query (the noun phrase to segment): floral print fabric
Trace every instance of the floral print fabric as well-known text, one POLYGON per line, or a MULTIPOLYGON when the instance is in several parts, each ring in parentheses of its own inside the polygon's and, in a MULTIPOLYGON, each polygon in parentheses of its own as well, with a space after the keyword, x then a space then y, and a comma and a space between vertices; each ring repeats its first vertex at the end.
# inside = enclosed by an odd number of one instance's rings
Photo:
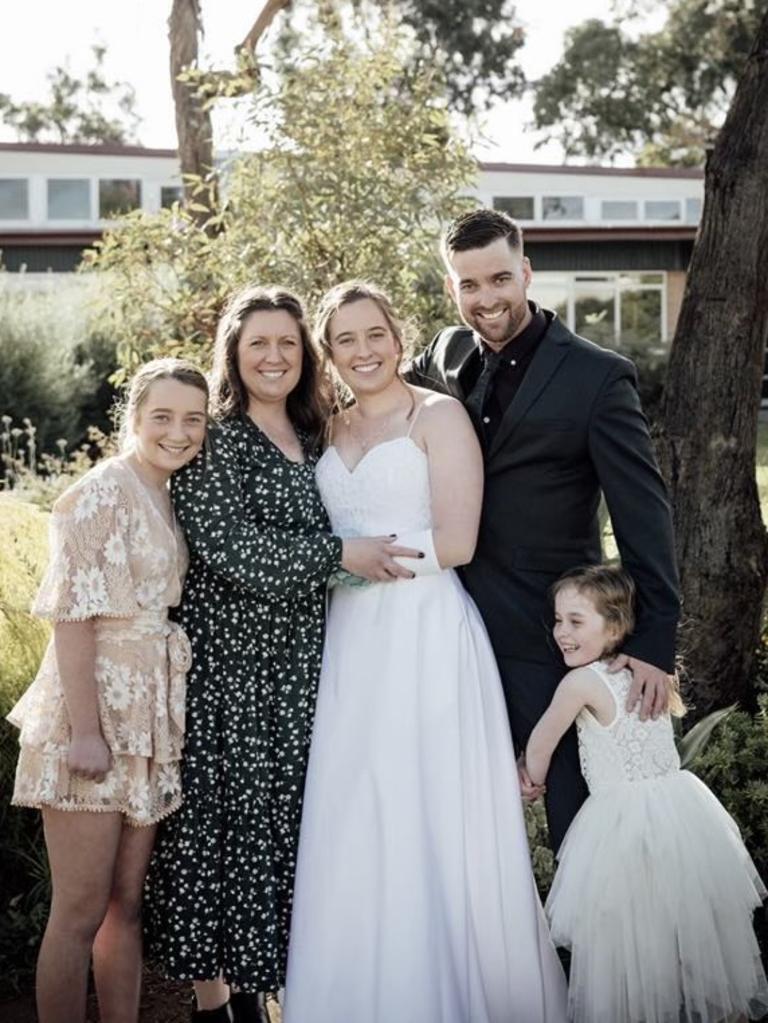
POLYGON ((342 540, 332 535, 314 482, 314 458, 308 454, 305 464, 289 462, 250 420, 236 418, 210 429, 210 457, 200 457, 174 477, 173 501, 190 546, 191 564, 178 617, 189 636, 194 656, 189 678, 182 806, 159 830, 144 903, 148 954, 176 979, 212 979, 220 976, 245 991, 277 990, 284 980, 302 797, 323 641, 326 582, 340 564, 342 540))
POLYGON ((21 748, 13 800, 18 805, 75 810, 122 812, 133 825, 149 825, 179 807, 181 796, 179 764, 184 734, 186 672, 190 661, 189 643, 181 627, 168 621, 168 607, 178 603, 187 562, 186 546, 179 530, 170 526, 150 492, 122 456, 100 463, 57 500, 51 519, 51 560, 32 611, 57 623, 94 619, 96 648, 95 675, 102 733, 112 755, 112 766, 100 784, 71 774, 66 764, 71 731, 52 638, 37 677, 8 717, 20 730, 21 748))

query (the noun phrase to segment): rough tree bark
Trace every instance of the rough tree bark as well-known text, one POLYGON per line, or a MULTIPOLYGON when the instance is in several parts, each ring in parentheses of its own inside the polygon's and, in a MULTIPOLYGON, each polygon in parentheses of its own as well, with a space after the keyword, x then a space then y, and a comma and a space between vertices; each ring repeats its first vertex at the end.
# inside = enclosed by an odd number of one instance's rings
POLYGON ((759 636, 768 572, 768 541, 762 519, 755 478, 756 440, 763 364, 768 336, 768 14, 767 10, 724 125, 706 162, 704 209, 670 357, 664 405, 657 439, 660 461, 671 492, 683 597, 683 651, 687 665, 688 691, 696 717, 734 700, 750 705, 749 673, 759 636))
MULTIPOLYGON (((205 96, 200 93, 200 82, 192 84, 179 81, 179 76, 184 70, 197 67, 199 38, 203 35, 203 27, 200 0, 174 0, 169 20, 170 64, 180 164, 184 183, 184 200, 187 205, 194 204, 190 212, 201 226, 209 218, 208 208, 195 209, 194 206, 205 207, 215 205, 215 188, 212 120, 205 96), (196 184, 189 176, 209 181, 211 190, 206 203, 205 197, 195 193, 196 184)), ((245 52, 252 53, 278 12, 289 5, 290 0, 265 0, 254 23, 242 42, 235 47, 235 55, 245 52)), ((216 95, 216 79, 234 81, 235 77, 231 72, 209 72, 205 77, 207 84, 216 95)), ((230 97, 237 94, 230 89, 227 93, 230 97)))
MULTIPOLYGON (((188 176, 206 179, 213 171, 213 132, 211 116, 202 99, 189 84, 179 80, 179 75, 186 69, 197 66, 198 56, 198 40, 203 30, 199 0, 173 0, 172 10, 169 18, 170 66, 178 144, 178 150, 184 189, 184 201, 187 206, 195 202, 195 183, 188 176)), ((199 209, 191 213, 200 224, 204 223, 208 216, 207 210, 199 209)))

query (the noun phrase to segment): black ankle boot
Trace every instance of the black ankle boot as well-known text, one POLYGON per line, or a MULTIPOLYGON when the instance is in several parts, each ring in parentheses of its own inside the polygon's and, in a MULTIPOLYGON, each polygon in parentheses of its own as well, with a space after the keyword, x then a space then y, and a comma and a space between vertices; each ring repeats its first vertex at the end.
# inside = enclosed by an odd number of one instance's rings
POLYGON ((266 1010, 264 996, 258 993, 237 991, 231 993, 230 1000, 234 1023, 269 1023, 269 1017, 266 1010))
POLYGON ((192 1011, 191 1023, 230 1023, 233 1019, 229 1001, 223 1005, 213 1010, 203 1010, 197 1009, 192 1011))

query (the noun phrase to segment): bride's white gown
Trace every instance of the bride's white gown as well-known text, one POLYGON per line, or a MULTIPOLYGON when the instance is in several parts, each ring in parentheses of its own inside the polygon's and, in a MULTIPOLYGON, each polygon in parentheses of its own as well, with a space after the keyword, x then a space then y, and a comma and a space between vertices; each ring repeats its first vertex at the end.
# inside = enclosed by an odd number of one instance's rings
MULTIPOLYGON (((532 875, 517 776, 501 685, 488 637, 475 607, 452 570, 442 570, 434 563, 417 579, 332 591, 302 823, 284 1010, 284 1023, 562 1023, 566 1017, 566 984, 549 936, 532 875)), ((317 464, 317 481, 335 532, 343 537, 398 534, 399 539, 431 528, 428 460, 410 437, 400 437, 372 448, 351 472, 331 446, 317 464)))

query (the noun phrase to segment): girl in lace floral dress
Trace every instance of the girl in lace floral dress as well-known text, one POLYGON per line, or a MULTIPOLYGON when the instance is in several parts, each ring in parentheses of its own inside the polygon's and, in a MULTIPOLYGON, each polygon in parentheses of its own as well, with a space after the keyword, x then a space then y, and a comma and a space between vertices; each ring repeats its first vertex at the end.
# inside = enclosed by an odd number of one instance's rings
POLYGON ((89 961, 92 957, 102 1021, 128 1023, 138 1017, 141 960, 140 906, 142 886, 158 820, 173 812, 181 802, 180 761, 184 733, 185 677, 189 662, 189 645, 183 630, 168 621, 168 607, 178 604, 187 563, 185 541, 173 518, 167 484, 171 474, 199 453, 205 437, 208 393, 205 379, 195 367, 178 359, 161 359, 143 366, 133 379, 127 399, 122 453, 98 464, 56 500, 51 518, 51 560, 32 611, 53 621, 53 635, 36 678, 8 717, 20 730, 20 752, 13 798, 14 805, 41 808, 52 879, 51 912, 38 960, 37 993, 40 1023, 76 1023, 84 1018, 89 961))
MULTIPOLYGON (((768 987, 752 925, 752 914, 767 894, 733 820, 705 785, 680 766, 669 715, 645 721, 626 709, 632 675, 625 669, 609 673, 605 659, 614 655, 633 626, 634 583, 619 567, 595 566, 570 572, 555 584, 555 639, 570 671, 561 682, 550 705, 532 733, 525 753, 525 766, 534 785, 544 783, 553 750, 568 727, 576 720, 582 769, 590 794, 568 831, 558 853, 558 868, 546 906, 555 943, 572 949, 568 1017, 578 1023, 702 1023, 760 1017, 768 1007, 768 987)), ((679 714, 684 709, 670 679, 670 707, 679 714)))

